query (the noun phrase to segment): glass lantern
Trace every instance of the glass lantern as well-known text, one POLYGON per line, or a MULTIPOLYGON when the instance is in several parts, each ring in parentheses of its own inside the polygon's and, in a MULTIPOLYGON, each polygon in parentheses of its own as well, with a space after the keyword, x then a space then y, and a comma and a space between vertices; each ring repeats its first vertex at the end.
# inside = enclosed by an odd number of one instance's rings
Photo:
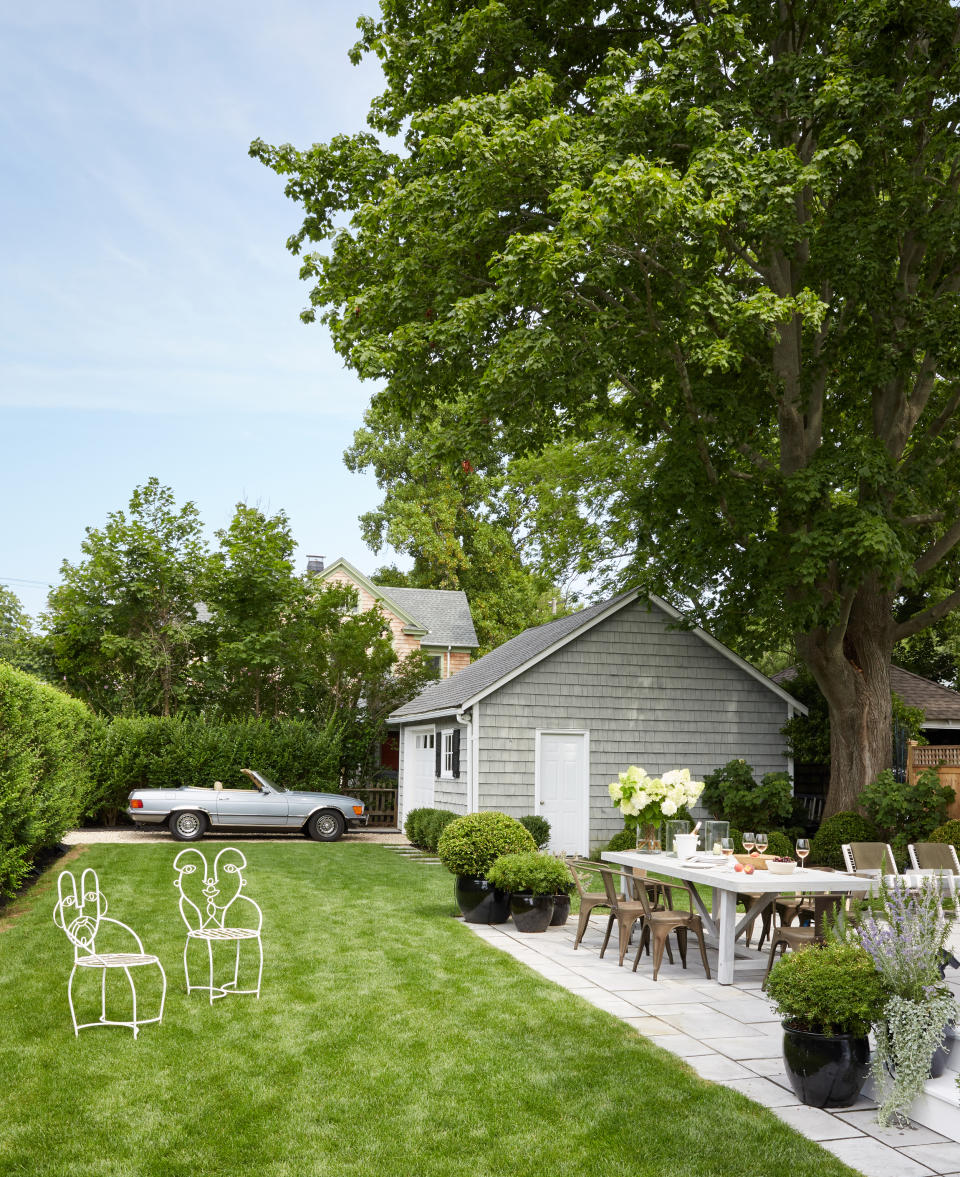
POLYGON ((686 820, 667 820, 665 823, 666 831, 664 849, 666 853, 672 853, 674 849, 674 838, 676 834, 686 834, 690 832, 691 828, 691 823, 686 820))
POLYGON ((704 850, 708 853, 721 854, 722 839, 729 837, 730 829, 730 823, 726 821, 708 820, 703 823, 704 837, 704 850))

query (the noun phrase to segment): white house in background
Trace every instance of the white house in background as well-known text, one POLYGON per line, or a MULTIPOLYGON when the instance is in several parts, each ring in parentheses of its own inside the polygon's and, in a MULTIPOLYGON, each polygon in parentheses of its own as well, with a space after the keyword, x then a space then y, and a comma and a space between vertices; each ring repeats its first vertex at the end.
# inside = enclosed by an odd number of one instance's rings
POLYGON ((433 684, 390 716, 389 723, 400 730, 400 821, 415 807, 436 805, 460 813, 496 809, 517 816, 540 814, 552 824, 551 850, 581 853, 608 839, 623 825, 610 800, 607 786, 627 765, 638 764, 654 774, 685 766, 698 779, 735 757, 744 757, 758 774, 791 769, 781 728, 792 715, 806 712, 805 706, 702 629, 678 627, 682 615, 661 599, 632 590, 579 612, 525 631, 446 680, 433 684))

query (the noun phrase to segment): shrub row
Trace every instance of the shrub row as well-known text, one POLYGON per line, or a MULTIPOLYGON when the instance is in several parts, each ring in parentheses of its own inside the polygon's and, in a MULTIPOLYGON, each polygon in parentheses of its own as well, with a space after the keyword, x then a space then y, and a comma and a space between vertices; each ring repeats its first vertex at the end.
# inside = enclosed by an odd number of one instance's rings
POLYGON ((27 875, 38 853, 58 843, 66 829, 76 824, 91 798, 90 755, 102 726, 83 703, 0 661, 0 877, 0 899, 10 897, 27 875))
POLYGON ((436 854, 438 841, 442 832, 458 815, 451 811, 437 808, 422 807, 411 810, 404 823, 404 833, 414 847, 436 854))
POLYGON ((94 747, 91 771, 95 784, 88 811, 91 816, 109 816, 125 806, 128 792, 136 788, 167 788, 188 785, 208 787, 218 778, 228 785, 241 783, 240 768, 252 767, 287 788, 334 792, 338 791, 339 736, 334 727, 320 728, 306 721, 294 719, 273 720, 255 719, 209 723, 200 718, 129 717, 116 719, 103 725, 102 735, 94 747))

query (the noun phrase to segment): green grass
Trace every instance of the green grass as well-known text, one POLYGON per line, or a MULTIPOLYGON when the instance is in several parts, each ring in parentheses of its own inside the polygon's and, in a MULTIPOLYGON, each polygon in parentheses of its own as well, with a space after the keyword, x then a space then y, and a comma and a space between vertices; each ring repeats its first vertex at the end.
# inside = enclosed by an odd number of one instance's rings
POLYGON ((454 918, 450 875, 370 845, 300 843, 248 845, 248 890, 264 907, 265 984, 262 998, 224 998, 210 1007, 201 994, 186 996, 181 963, 183 936, 172 880, 173 845, 90 847, 69 865, 96 868, 113 915, 130 923, 166 966, 169 985, 164 1023, 142 1028, 138 1042, 124 1029, 98 1027, 74 1037, 65 996, 71 949, 51 920, 58 864, 0 925, 0 1172, 5 1177, 232 1177, 247 1172, 268 1177, 411 1175, 418 1177, 584 1177, 588 1174, 723 1177, 758 1171, 852 1177, 850 1169, 742 1096, 705 1081, 621 1023, 486 945, 454 918))

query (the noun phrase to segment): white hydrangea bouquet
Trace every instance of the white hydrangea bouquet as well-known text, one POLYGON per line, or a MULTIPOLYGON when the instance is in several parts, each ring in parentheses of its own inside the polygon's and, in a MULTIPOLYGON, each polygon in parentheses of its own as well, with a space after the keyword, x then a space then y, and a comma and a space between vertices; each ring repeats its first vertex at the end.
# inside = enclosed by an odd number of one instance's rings
POLYGON ((673 769, 658 777, 649 776, 643 768, 632 766, 619 774, 617 781, 611 783, 608 787, 613 804, 620 809, 627 827, 638 829, 638 844, 658 842, 659 827, 663 820, 674 815, 683 807, 696 803, 704 788, 704 782, 692 780, 688 769, 673 769), (649 831, 652 826, 653 832, 649 832, 640 840, 639 831, 645 828, 649 831))

